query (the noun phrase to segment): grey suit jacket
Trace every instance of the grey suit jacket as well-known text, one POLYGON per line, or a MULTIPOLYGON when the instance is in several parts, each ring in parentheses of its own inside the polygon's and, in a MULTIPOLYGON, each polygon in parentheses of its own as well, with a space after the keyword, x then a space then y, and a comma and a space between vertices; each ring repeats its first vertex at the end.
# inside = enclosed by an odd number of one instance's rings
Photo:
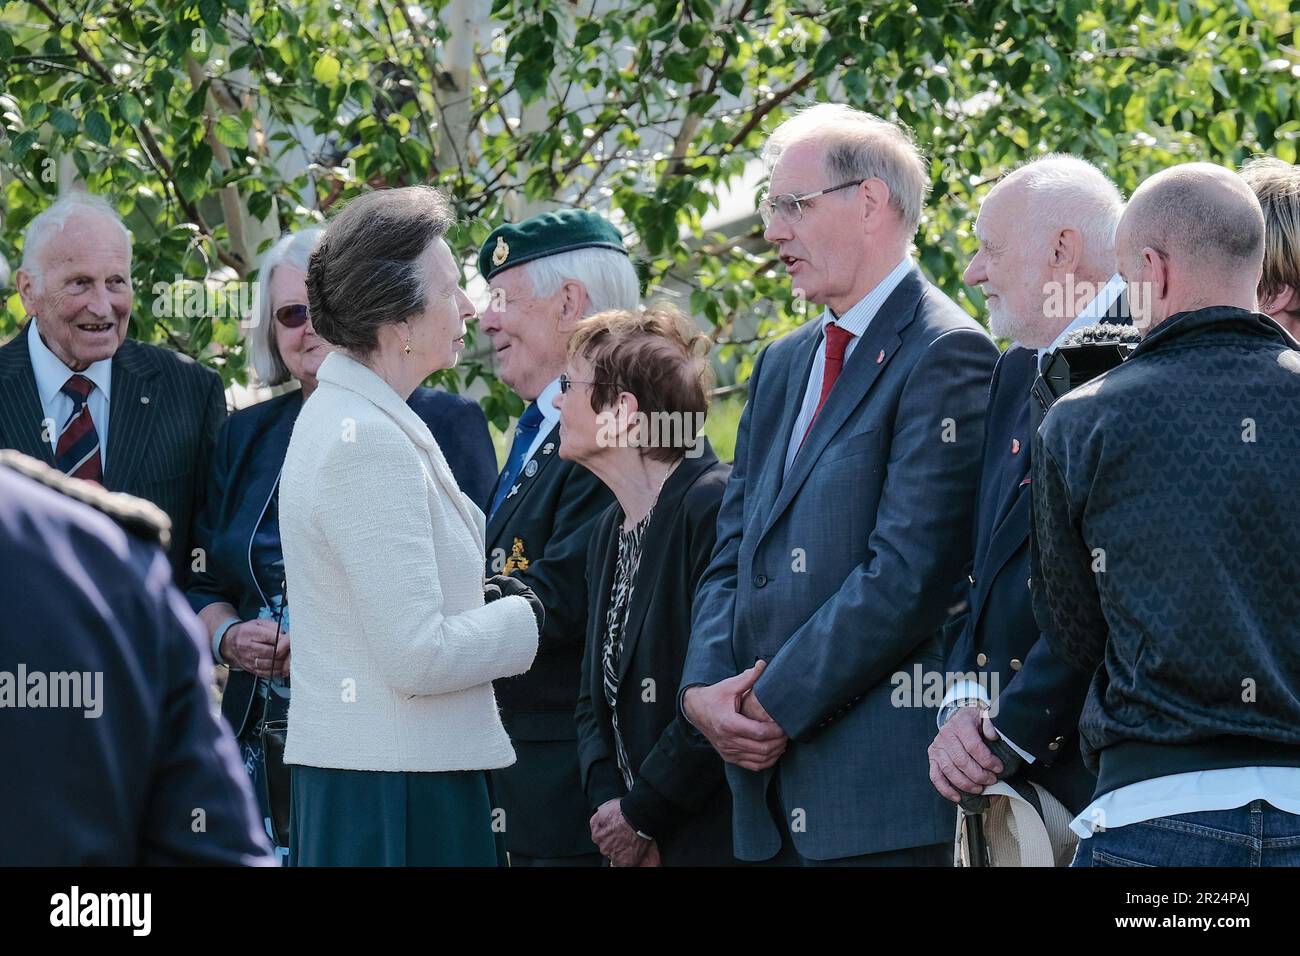
MULTIPOLYGON (((215 440, 227 412, 220 376, 186 356, 126 338, 113 356, 105 488, 150 500, 168 514, 172 523, 169 555, 178 587, 184 587, 191 567, 192 525, 199 508, 215 440)), ((52 448, 42 435, 44 414, 36 387, 26 337, 34 332, 30 321, 18 335, 0 349, 0 447, 13 448, 53 466, 52 448)))
POLYGON ((816 320, 765 349, 755 366, 738 436, 734 468, 719 514, 717 544, 696 596, 691 640, 681 688, 724 680, 764 658, 769 664, 754 689, 759 701, 792 739, 776 766, 762 773, 726 766, 734 801, 735 855, 744 860, 766 860, 778 852, 782 838, 766 800, 772 783, 794 846, 806 859, 832 859, 951 841, 954 812, 929 783, 926 749, 934 733, 935 707, 895 706, 891 674, 943 669, 943 626, 969 555, 987 390, 999 351, 984 331, 914 267, 881 307, 852 353, 784 481, 785 454, 815 352, 824 346, 816 320))

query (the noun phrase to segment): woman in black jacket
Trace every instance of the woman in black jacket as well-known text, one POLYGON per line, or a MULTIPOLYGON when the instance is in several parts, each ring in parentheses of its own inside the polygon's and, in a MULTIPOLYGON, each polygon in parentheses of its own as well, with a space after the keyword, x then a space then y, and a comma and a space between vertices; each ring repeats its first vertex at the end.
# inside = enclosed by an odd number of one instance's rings
POLYGON ((676 694, 690 636, 694 591, 714 549, 716 516, 730 468, 720 462, 699 431, 708 407, 710 371, 697 346, 708 341, 681 314, 665 308, 640 313, 610 311, 583 320, 572 335, 567 372, 561 379, 561 457, 582 463, 613 491, 618 501, 599 518, 591 540, 587 570, 589 606, 587 638, 576 717, 582 782, 590 805, 592 838, 613 866, 732 864, 730 800, 720 756, 676 712, 676 694))
MULTIPOLYGON (((286 718, 289 696, 290 627, 278 517, 280 473, 295 420, 316 385, 316 370, 334 347, 316 335, 307 310, 306 269, 322 230, 313 228, 284 236, 266 252, 260 264, 247 345, 255 377, 270 387, 294 381, 301 386, 235 413, 223 425, 215 447, 204 505, 196 517, 194 539, 199 550, 186 597, 206 627, 215 663, 230 667, 221 708, 238 740, 246 771, 250 774, 268 835, 282 861, 288 852, 283 832, 277 835, 260 732, 263 723, 286 718)), ((482 410, 471 400, 426 388, 417 388, 408 403, 429 426, 463 491, 483 508, 495 478, 495 454, 482 410)), ((275 796, 282 815, 288 809, 284 795, 275 796)))

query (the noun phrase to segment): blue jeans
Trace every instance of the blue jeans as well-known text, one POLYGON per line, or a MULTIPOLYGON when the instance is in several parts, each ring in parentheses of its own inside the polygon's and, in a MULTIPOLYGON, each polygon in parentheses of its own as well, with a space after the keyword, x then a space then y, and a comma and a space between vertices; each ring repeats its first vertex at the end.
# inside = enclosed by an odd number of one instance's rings
POLYGON ((1098 832, 1080 841, 1072 867, 1150 867, 1154 866, 1231 867, 1263 867, 1300 866, 1300 815, 1283 812, 1262 799, 1234 809, 1198 812, 1164 817, 1098 832))

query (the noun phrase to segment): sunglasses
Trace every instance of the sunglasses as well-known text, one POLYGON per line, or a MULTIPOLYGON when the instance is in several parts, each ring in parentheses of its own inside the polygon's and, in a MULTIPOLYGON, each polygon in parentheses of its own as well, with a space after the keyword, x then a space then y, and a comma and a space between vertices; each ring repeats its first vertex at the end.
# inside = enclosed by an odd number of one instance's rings
POLYGON ((572 380, 566 373, 562 373, 559 379, 560 389, 562 394, 567 394, 574 385, 584 385, 593 386, 604 385, 618 388, 622 391, 627 391, 621 384, 613 382, 589 382, 572 380))
POLYGON ((275 320, 288 329, 295 329, 304 325, 309 320, 309 312, 306 304, 289 304, 281 307, 275 311, 275 320))

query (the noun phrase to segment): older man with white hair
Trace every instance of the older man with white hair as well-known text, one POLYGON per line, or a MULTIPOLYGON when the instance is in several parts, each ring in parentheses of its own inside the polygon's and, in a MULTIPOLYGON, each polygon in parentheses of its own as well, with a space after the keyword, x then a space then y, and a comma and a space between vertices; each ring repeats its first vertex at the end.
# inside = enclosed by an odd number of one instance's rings
POLYGON ((586 551, 597 518, 615 499, 600 480, 577 463, 559 460, 559 412, 553 402, 561 390, 569 335, 582 317, 608 309, 636 310, 639 302, 639 282, 618 230, 601 216, 585 210, 563 210, 496 227, 480 249, 479 267, 490 288, 491 301, 480 317, 480 328, 492 342, 500 378, 527 403, 490 503, 487 522, 488 574, 515 574, 540 597, 546 611, 537 657, 527 675, 495 681, 495 690, 519 760, 491 775, 512 866, 599 865, 602 859, 589 833, 594 807, 588 807, 579 771, 575 713, 587 624, 586 551))
POLYGON ((1033 465, 1034 528, 1040 578, 1034 589, 1035 610, 1054 655, 1092 677, 1079 724, 1083 759, 1099 775, 1093 801, 1072 824, 1082 839, 1074 865, 1300 866, 1300 591, 1293 580, 1300 530, 1294 507, 1300 467, 1296 438, 1300 400, 1300 354, 1291 338, 1256 307, 1265 243, 1265 220, 1256 196, 1242 179, 1216 164, 1190 163, 1155 174, 1135 191, 1117 230, 1116 255, 1123 277, 1143 294, 1133 296, 1133 318, 1144 337, 1127 361, 1060 398, 1045 416, 1033 465))
POLYGON ((1128 323, 1123 277, 1114 274, 1114 231, 1124 208, 1120 191, 1094 164, 1072 156, 1055 154, 1023 164, 1000 180, 983 200, 974 229, 979 245, 965 272, 965 281, 985 290, 992 333, 1013 341, 999 361, 990 390, 969 588, 963 612, 948 627, 954 642, 948 660, 949 687, 939 715, 940 730, 929 750, 931 779, 938 791, 955 803, 964 794, 977 794, 1009 769, 994 751, 1028 766, 1024 775, 1076 814, 1086 804, 1096 780, 1080 759, 1075 730, 1089 676, 1054 658, 1035 621, 1031 601, 1030 539, 1032 418, 1030 392, 1041 356, 1078 326, 1106 321, 1128 323))
POLYGON ((942 627, 967 562, 987 388, 998 350, 982 329, 925 278, 909 256, 929 183, 929 167, 904 129, 846 106, 822 103, 798 114, 774 130, 765 150, 771 180, 759 213, 797 292, 823 310, 793 333, 768 347, 756 361, 737 439, 734 468, 719 512, 716 550, 698 588, 680 701, 685 716, 722 755, 733 796, 735 852, 738 859, 788 865, 950 865, 952 814, 927 781, 924 749, 932 734, 935 707, 921 693, 897 695, 899 683, 943 668, 942 627))
POLYGON ((171 518, 171 558, 178 585, 184 586, 191 564, 192 521, 199 508, 213 444, 227 410, 220 377, 186 356, 127 338, 132 305, 131 236, 108 201, 83 192, 72 192, 57 200, 27 225, 21 266, 16 273, 17 290, 30 320, 15 339, 0 349, 0 447, 15 448, 66 473, 153 501, 171 518))

